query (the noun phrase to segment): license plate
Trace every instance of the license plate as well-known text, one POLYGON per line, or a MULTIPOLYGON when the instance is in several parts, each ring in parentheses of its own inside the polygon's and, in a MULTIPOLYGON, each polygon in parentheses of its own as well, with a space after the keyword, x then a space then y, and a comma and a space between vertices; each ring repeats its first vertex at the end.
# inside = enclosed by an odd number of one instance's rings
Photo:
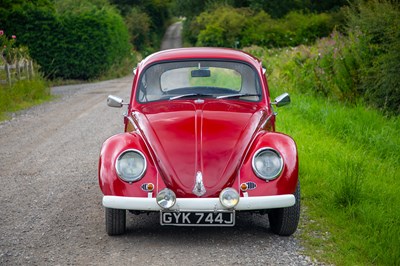
POLYGON ((233 211, 221 212, 185 212, 181 211, 179 212, 160 212, 160 221, 161 225, 189 226, 235 226, 235 214, 233 211))

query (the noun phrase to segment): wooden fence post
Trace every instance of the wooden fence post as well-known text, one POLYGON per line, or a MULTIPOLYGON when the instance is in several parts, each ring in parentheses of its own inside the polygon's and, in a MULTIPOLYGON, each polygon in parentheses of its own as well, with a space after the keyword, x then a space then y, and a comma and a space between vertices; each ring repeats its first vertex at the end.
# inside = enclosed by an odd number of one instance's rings
POLYGON ((6 63, 5 66, 6 75, 6 79, 10 87, 12 84, 11 78, 10 67, 8 63, 6 63))
POLYGON ((27 79, 30 80, 30 75, 28 67, 28 61, 26 60, 25 59, 23 69, 26 74, 27 79))
POLYGON ((34 76, 34 73, 33 62, 31 59, 29 62, 29 69, 31 80, 34 76))
POLYGON ((16 67, 16 76, 17 80, 21 80, 21 74, 19 60, 17 60, 15 65, 16 67))
POLYGON ((33 61, 24 59, 21 61, 16 61, 15 64, 8 64, 6 61, 4 65, 0 65, 0 68, 1 72, 4 68, 5 74, 5 80, 0 80, 0 83, 4 83, 9 85, 10 86, 17 80, 21 80, 26 79, 31 80, 33 79, 35 75, 34 70, 33 61))

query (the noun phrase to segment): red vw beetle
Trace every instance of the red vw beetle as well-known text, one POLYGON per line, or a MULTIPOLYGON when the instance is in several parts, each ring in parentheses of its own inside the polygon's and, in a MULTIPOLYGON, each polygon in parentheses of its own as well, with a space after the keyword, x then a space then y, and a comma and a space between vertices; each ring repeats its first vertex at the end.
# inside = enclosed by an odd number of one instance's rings
POLYGON ((111 137, 104 142, 101 151, 98 171, 99 185, 104 195, 102 202, 105 209, 106 230, 109 235, 123 234, 126 229, 126 210, 136 214, 159 211, 161 225, 198 226, 234 226, 237 213, 247 211, 267 214, 272 232, 285 236, 293 234, 297 229, 300 213, 300 185, 298 179, 298 160, 296 144, 289 136, 275 132, 275 113, 273 108, 288 104, 291 98, 285 93, 271 102, 266 79, 261 62, 249 54, 237 50, 218 48, 182 48, 162 51, 149 56, 139 63, 135 71, 130 101, 126 103, 116 96, 109 96, 107 102, 110 107, 128 106, 125 118, 125 132, 111 137))

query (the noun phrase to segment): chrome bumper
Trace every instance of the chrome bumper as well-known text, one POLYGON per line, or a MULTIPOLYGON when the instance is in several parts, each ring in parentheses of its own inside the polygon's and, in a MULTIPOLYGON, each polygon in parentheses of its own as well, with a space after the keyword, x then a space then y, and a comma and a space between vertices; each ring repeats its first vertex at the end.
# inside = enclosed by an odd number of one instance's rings
MULTIPOLYGON (((287 195, 269 196, 245 197, 240 197, 239 203, 233 209, 239 211, 258 210, 289 207, 295 205, 295 197, 291 194, 285 194, 287 195)), ((108 208, 144 211, 159 211, 163 209, 156 203, 156 198, 129 197, 115 196, 103 196, 103 206, 108 208)), ((221 204, 218 198, 177 198, 174 206, 169 209, 171 211, 210 211, 227 210, 221 204)))

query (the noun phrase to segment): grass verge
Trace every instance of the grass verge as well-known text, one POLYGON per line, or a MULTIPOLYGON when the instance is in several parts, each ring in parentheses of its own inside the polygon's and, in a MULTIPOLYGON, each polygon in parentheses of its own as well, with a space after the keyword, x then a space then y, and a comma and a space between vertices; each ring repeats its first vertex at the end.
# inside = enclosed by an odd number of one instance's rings
POLYGON ((10 113, 25 109, 38 104, 51 100, 50 89, 46 81, 43 78, 37 77, 32 80, 22 80, 15 83, 11 86, 5 85, 0 87, 0 121, 6 120, 10 118, 10 113))
POLYGON ((361 103, 347 105, 336 100, 299 92, 310 91, 301 88, 302 84, 314 85, 303 80, 307 76, 297 64, 292 64, 292 69, 288 68, 287 53, 283 52, 272 58, 265 55, 265 65, 270 66, 269 83, 273 97, 287 90, 292 95, 292 105, 279 110, 277 121, 277 129, 290 135, 297 141, 300 165, 300 178, 302 182, 302 202, 305 207, 307 219, 303 219, 301 236, 307 249, 307 254, 322 261, 339 265, 400 265, 400 220, 400 194, 398 190, 400 186, 400 118, 395 116, 389 118, 361 103), (282 62, 286 63, 282 70, 282 62), (296 73, 296 78, 291 74, 296 73))
POLYGON ((294 137, 298 144, 300 165, 300 176, 303 187, 303 202, 307 207, 309 216, 313 223, 305 222, 302 238, 304 239, 310 253, 320 259, 339 265, 371 264, 396 265, 400 264, 400 255, 398 251, 400 240, 399 228, 400 200, 398 189, 400 185, 399 175, 400 169, 400 120, 396 118, 388 119, 362 106, 348 107, 307 96, 294 94, 292 107, 281 111, 277 129, 294 137))

